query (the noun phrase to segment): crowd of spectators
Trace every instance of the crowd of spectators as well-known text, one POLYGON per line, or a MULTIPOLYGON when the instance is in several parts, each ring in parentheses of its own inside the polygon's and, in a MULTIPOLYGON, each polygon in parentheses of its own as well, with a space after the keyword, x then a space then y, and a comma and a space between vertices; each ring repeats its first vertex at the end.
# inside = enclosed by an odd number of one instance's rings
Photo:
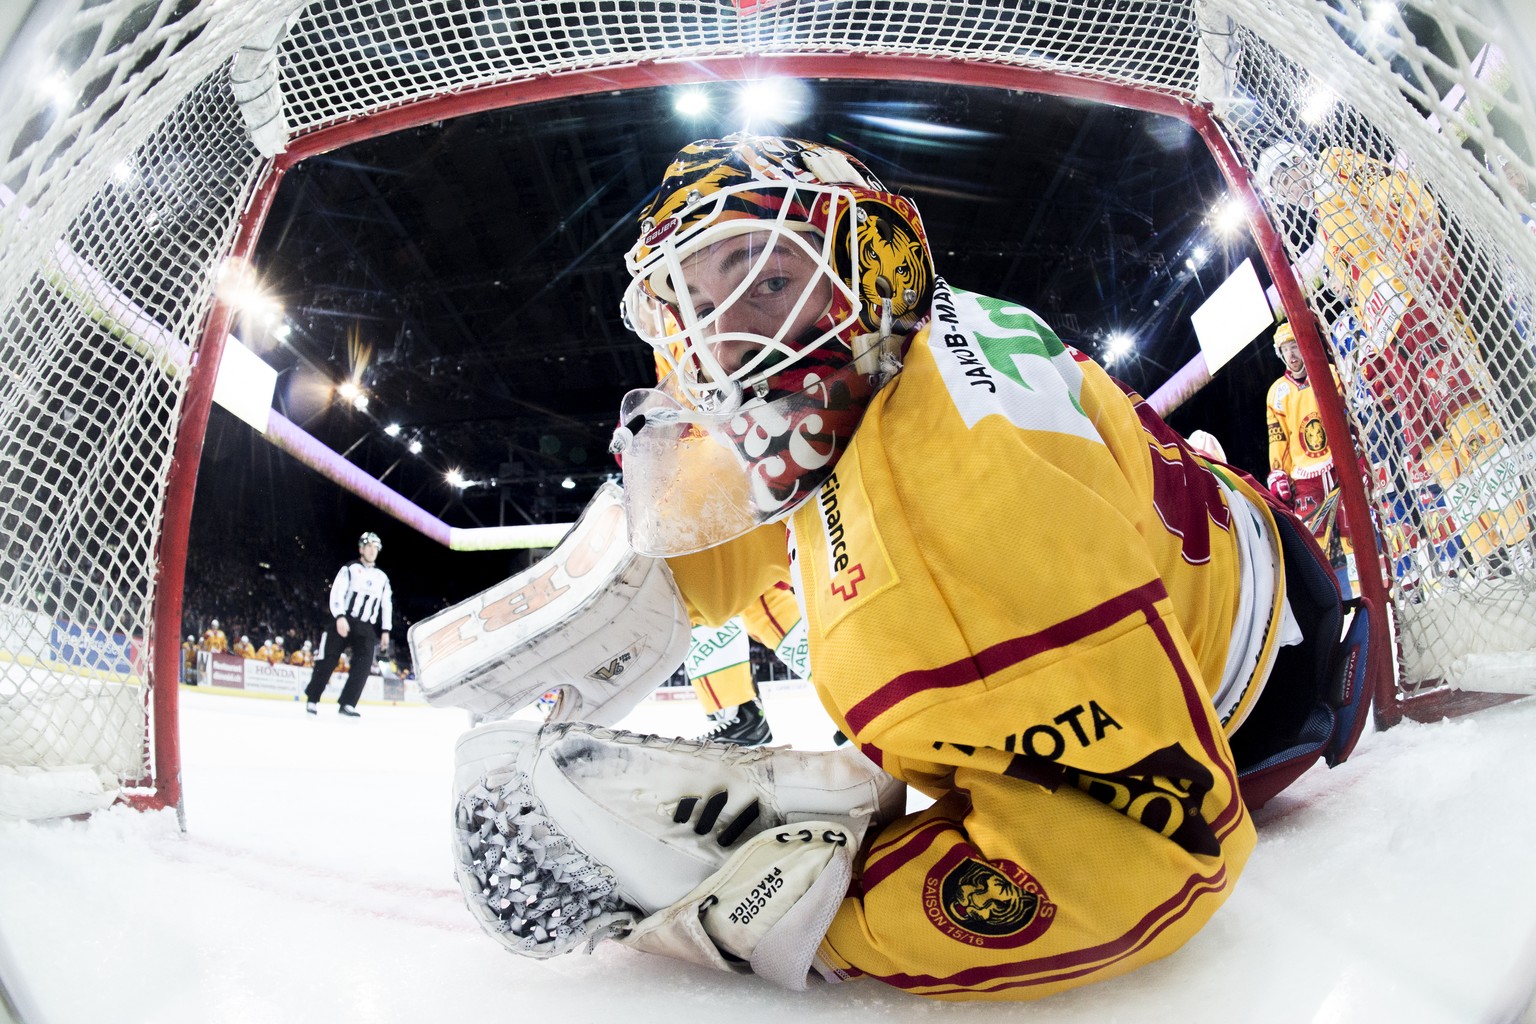
POLYGON ((305 580, 306 565, 280 565, 281 557, 243 550, 237 544, 214 552, 190 549, 183 591, 183 635, 200 639, 216 619, 232 648, 245 636, 254 653, 269 644, 269 654, 280 640, 286 662, 310 639, 313 648, 315 623, 325 621, 328 579, 305 580))

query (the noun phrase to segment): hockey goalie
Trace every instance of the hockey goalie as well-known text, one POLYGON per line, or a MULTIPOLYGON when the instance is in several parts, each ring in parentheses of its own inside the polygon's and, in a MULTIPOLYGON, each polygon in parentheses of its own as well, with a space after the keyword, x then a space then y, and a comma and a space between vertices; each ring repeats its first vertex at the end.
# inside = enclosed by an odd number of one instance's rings
POLYGON ((673 366, 664 382, 626 396, 615 438, 624 487, 604 490, 559 548, 527 573, 413 627, 410 637, 427 699, 470 708, 482 722, 458 743, 453 843, 465 899, 488 933, 514 953, 543 958, 609 941, 793 988, 867 978, 938 999, 1030 999, 1127 972, 1178 949, 1230 895, 1257 838, 1249 812, 1319 760, 1342 761, 1366 720, 1364 615, 1350 621, 1327 563, 1304 528, 1251 479, 1198 455, 1132 394, 1020 304, 956 289, 936 275, 918 211, 845 152, 807 141, 741 135, 691 144, 678 155, 638 227, 624 307, 627 324, 673 366), (847 747, 811 752, 634 735, 613 726, 683 659, 691 623, 721 623, 781 582, 792 587, 805 625, 813 685, 847 747), (546 723, 509 717, 552 688, 560 694, 546 723))

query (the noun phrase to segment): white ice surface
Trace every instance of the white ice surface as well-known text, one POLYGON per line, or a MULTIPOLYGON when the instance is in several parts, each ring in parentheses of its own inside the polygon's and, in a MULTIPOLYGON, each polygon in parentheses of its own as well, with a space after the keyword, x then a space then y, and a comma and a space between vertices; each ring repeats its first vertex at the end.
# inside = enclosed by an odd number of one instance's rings
MULTIPOLYGON (((446 853, 452 745, 466 723, 459 711, 366 706, 359 721, 341 720, 331 704, 312 719, 296 704, 186 692, 181 706, 188 833, 180 834, 173 815, 115 809, 83 822, 0 823, 0 929, 7 981, 31 1024, 395 1022, 683 1022, 944 1021, 1128 1022, 1536 1022, 1528 1006, 1536 971, 1536 699, 1433 725, 1408 724, 1365 738, 1352 761, 1335 771, 1316 768, 1260 814, 1260 844, 1228 905, 1179 953, 1132 975, 1030 1005, 930 1003, 867 981, 795 993, 603 944, 596 953, 540 962, 516 958, 483 935, 461 903, 446 853)), ((777 737, 807 746, 828 746, 831 730, 810 694, 774 694, 768 704, 777 737)), ((704 724, 693 702, 647 702, 626 725, 647 730, 692 733, 704 724)))

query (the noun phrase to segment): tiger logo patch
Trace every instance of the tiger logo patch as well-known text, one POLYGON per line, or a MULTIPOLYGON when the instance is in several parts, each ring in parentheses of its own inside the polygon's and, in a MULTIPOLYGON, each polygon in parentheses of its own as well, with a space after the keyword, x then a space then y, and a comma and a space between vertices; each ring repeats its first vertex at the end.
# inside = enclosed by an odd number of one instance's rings
POLYGON ((951 851, 928 873, 923 890, 924 913, 931 924, 950 938, 974 947, 1013 948, 1034 941, 1048 929, 1057 911, 1041 883, 1011 861, 990 861, 969 855, 963 847, 951 851))

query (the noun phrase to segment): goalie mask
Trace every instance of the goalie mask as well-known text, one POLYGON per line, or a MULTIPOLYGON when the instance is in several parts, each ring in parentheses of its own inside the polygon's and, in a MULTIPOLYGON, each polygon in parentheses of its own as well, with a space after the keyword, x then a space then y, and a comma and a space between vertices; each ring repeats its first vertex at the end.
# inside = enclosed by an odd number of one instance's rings
POLYGON ((640 224, 640 238, 625 258, 632 280, 622 304, 627 325, 657 351, 662 384, 626 395, 613 449, 623 456, 630 541, 643 554, 671 555, 704 549, 791 513, 829 476, 876 392, 897 373, 906 341, 928 316, 935 277, 920 217, 912 203, 885 190, 869 171, 845 152, 799 140, 736 135, 692 144, 680 152, 640 224))
POLYGON ((1314 161, 1303 147, 1293 142, 1281 142, 1270 146, 1261 153, 1254 169, 1253 182, 1258 189, 1271 195, 1281 202, 1294 205, 1306 203, 1313 186, 1314 161))

